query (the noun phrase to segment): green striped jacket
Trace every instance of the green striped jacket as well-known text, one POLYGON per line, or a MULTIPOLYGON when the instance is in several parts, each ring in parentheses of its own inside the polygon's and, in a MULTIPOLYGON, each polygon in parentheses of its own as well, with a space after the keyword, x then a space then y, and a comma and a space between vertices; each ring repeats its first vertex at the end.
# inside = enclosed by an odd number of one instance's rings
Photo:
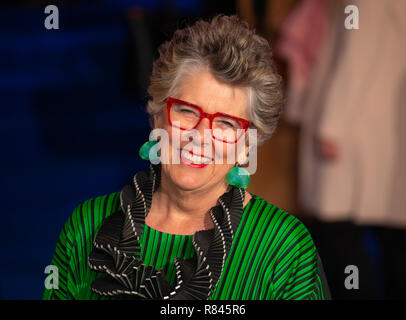
MULTIPOLYGON (((280 209, 256 195, 252 195, 252 198, 244 208, 239 225, 232 240, 230 252, 225 261, 223 271, 216 286, 209 297, 210 300, 236 300, 310 299, 330 299, 328 287, 316 248, 310 234, 302 222, 292 215, 280 209)), ((77 207, 67 221, 60 234, 51 264, 57 266, 59 271, 58 289, 45 289, 42 299, 87 299, 96 300, 113 298, 100 295, 91 290, 91 283, 101 276, 101 272, 90 269, 87 262, 93 246, 93 239, 106 218, 120 209, 120 192, 111 194, 88 200, 77 207)), ((192 243, 192 236, 167 234, 144 225, 144 230, 141 240, 141 257, 146 265, 151 265, 157 268, 164 268, 168 282, 173 285, 175 280, 174 258, 190 258, 196 254, 192 243)))

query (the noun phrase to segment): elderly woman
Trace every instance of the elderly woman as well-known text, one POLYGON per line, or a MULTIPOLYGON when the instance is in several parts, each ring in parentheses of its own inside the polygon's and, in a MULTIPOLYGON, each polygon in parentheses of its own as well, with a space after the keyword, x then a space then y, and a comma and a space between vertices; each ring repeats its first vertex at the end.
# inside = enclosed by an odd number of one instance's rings
POLYGON ((249 146, 248 131, 254 132, 259 143, 270 137, 276 128, 282 103, 281 80, 272 62, 270 48, 266 40, 257 35, 236 17, 216 16, 210 22, 200 21, 191 26, 176 32, 171 40, 160 47, 159 57, 154 63, 149 90, 151 98, 147 106, 154 129, 168 133, 153 141, 146 142, 139 154, 152 162, 149 173, 137 172, 133 181, 119 192, 89 200, 77 207, 61 232, 52 262, 59 270, 58 288, 44 290, 44 299, 309 299, 324 299, 330 297, 316 248, 308 231, 298 219, 257 196, 244 191, 249 182, 249 173, 239 165, 255 150, 255 143, 249 146), (242 141, 244 147, 230 152, 225 146, 234 146, 242 141), (232 153, 238 161, 227 161, 232 153), (177 140, 175 134, 183 136, 177 140))

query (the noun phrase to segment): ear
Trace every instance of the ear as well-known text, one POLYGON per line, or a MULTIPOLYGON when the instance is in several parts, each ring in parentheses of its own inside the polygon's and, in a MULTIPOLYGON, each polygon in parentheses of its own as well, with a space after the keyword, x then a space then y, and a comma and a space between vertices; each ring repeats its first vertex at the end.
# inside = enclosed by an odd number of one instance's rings
POLYGON ((262 134, 260 133, 256 130, 256 132, 245 133, 247 134, 245 141, 245 144, 243 150, 245 151, 240 151, 237 157, 239 163, 244 165, 248 163, 250 156, 250 151, 254 153, 258 152, 257 151, 258 145, 257 141, 261 139, 262 134), (248 137, 248 134, 255 134, 255 136, 249 136, 253 138, 254 138, 252 142, 251 140, 252 139, 248 137), (250 146, 250 143, 254 143, 252 144, 250 146))
POLYGON ((157 128, 162 128, 163 126, 162 117, 163 119, 163 112, 158 112, 153 115, 153 125, 154 129, 157 128))
POLYGON ((237 159, 236 159, 239 165, 245 165, 248 161, 249 151, 249 147, 246 143, 244 147, 241 151, 237 150, 237 159))

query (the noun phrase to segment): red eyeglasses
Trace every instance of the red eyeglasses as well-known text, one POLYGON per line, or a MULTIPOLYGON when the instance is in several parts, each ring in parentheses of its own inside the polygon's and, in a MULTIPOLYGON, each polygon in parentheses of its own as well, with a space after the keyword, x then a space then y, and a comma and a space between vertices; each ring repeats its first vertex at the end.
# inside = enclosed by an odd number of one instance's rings
POLYGON ((169 124, 182 130, 192 130, 196 128, 202 120, 204 118, 208 118, 210 122, 210 127, 213 138, 226 143, 236 143, 247 130, 251 123, 246 119, 235 117, 227 114, 216 112, 218 113, 211 114, 204 112, 201 107, 169 96, 166 100, 167 106, 167 115, 169 124))

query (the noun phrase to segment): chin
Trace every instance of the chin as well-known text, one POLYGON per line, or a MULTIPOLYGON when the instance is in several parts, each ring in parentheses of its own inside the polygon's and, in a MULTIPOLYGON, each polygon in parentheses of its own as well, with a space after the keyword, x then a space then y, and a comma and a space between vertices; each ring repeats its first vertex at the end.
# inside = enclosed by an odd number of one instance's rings
POLYGON ((172 181, 178 186, 178 188, 184 191, 190 191, 197 190, 204 186, 204 184, 201 180, 199 181, 195 179, 193 179, 189 177, 183 177, 181 178, 179 180, 179 177, 176 181, 172 181))
POLYGON ((210 167, 208 166, 204 168, 194 168, 182 164, 178 165, 172 165, 171 168, 166 168, 168 169, 168 173, 167 177, 172 181, 172 183, 182 190, 186 190, 190 191, 202 188, 210 182, 210 167))

